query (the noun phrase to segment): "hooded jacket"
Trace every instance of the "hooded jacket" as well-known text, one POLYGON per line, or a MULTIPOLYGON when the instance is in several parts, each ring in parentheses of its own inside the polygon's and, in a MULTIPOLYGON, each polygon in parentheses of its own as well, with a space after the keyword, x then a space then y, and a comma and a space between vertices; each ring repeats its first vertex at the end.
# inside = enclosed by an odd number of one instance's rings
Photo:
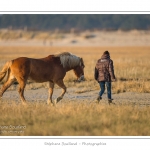
POLYGON ((102 55, 101 59, 98 60, 95 67, 95 72, 94 77, 95 75, 95 80, 99 81, 103 81, 110 82, 115 79, 114 70, 113 62, 110 58, 109 54, 105 54, 103 55, 102 55))

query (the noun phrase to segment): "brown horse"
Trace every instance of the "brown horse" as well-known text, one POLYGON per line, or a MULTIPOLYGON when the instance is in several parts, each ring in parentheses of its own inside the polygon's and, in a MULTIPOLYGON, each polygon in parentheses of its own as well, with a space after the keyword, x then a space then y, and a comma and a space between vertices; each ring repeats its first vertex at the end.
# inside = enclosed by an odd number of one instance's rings
POLYGON ((25 100, 24 95, 24 89, 28 80, 31 80, 37 82, 49 82, 49 94, 47 103, 50 104, 55 104, 61 100, 66 92, 66 87, 64 84, 63 80, 65 76, 67 71, 73 70, 79 81, 83 80, 84 78, 84 64, 83 59, 72 54, 68 52, 65 52, 57 54, 53 55, 50 55, 44 58, 38 59, 29 58, 25 57, 21 57, 7 62, 0 73, 0 81, 2 81, 8 71, 8 75, 7 80, 2 87, 0 91, 0 96, 1 98, 3 94, 16 80, 19 84, 19 91, 20 97, 23 103, 27 101, 25 100), (60 87, 63 89, 61 94, 56 100, 52 101, 52 97, 54 85, 55 83, 60 87))

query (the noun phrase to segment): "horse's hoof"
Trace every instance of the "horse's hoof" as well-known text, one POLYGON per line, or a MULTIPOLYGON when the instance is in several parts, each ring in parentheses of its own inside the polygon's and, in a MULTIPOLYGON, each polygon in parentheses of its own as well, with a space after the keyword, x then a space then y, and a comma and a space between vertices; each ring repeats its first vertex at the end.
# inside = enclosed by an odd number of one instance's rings
POLYGON ((24 106, 27 106, 27 103, 26 102, 22 102, 23 107, 24 106))
POLYGON ((22 103, 23 106, 27 106, 27 103, 22 103))
POLYGON ((48 100, 47 103, 47 105, 51 105, 51 101, 48 100))
POLYGON ((57 102, 57 99, 53 100, 53 106, 56 106, 57 102))
POLYGON ((57 103, 63 98, 61 97, 59 97, 56 99, 57 103))
POLYGON ((48 103, 46 103, 48 104, 46 105, 53 106, 55 105, 51 102, 50 102, 48 103))

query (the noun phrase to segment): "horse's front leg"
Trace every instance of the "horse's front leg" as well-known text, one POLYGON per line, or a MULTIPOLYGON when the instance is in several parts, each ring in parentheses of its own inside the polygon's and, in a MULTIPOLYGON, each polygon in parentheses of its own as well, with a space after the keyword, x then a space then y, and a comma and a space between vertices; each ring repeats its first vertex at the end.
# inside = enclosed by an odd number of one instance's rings
POLYGON ((63 97, 66 92, 67 89, 65 85, 64 84, 63 80, 58 80, 56 83, 58 86, 62 88, 62 92, 60 96, 55 99, 53 103, 54 103, 54 105, 60 101, 63 97))
POLYGON ((53 91, 54 87, 54 83, 53 82, 49 82, 49 89, 48 93, 49 93, 47 102, 48 106, 50 103, 52 105, 53 104, 52 99, 53 91))

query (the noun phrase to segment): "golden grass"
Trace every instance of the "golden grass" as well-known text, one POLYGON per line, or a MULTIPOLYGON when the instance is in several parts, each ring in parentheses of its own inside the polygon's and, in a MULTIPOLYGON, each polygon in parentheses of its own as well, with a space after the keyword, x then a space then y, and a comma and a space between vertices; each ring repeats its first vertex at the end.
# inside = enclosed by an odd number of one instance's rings
POLYGON ((47 135, 54 136, 96 136, 94 135, 103 136, 124 136, 128 135, 133 136, 137 136, 150 135, 150 129, 149 131, 150 122, 148 118, 150 118, 150 111, 149 107, 143 107, 136 105, 137 106, 129 105, 121 105, 115 106, 117 105, 100 104, 98 105, 94 103, 90 103, 87 101, 80 102, 78 101, 73 101, 60 103, 55 107, 51 107, 42 102, 38 102, 30 103, 26 106, 12 102, 8 101, 0 102, 0 118, 1 122, 0 126, 1 132, 0 130, 1 135, 28 135, 36 136, 34 135, 42 136, 40 135, 49 136, 47 135), (4 126, 8 126, 8 129, 4 128, 4 126), (23 127, 18 129, 18 126, 23 127))

